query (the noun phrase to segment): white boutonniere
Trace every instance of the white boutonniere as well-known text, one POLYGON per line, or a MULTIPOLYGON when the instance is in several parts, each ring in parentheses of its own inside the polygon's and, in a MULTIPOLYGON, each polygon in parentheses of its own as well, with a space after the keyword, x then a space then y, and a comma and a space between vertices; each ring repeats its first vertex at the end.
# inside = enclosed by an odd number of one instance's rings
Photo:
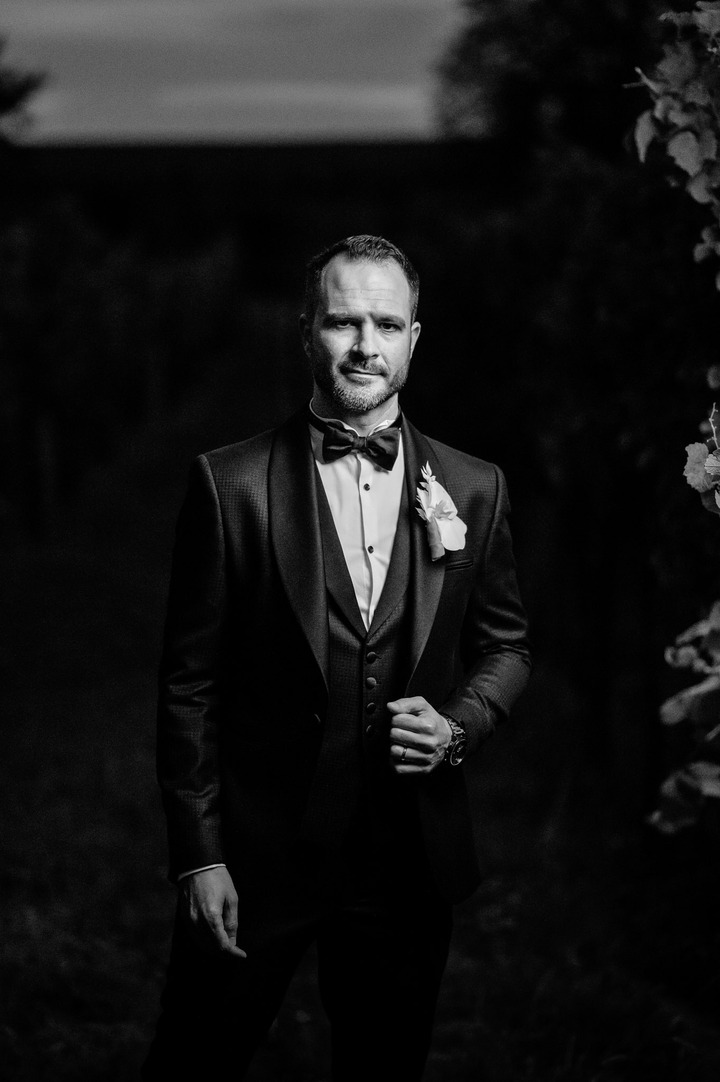
POLYGON ((465 548, 465 535, 468 527, 458 516, 455 504, 443 486, 439 484, 432 473, 428 462, 421 470, 423 480, 418 485, 417 492, 418 514, 426 522, 431 559, 435 561, 443 556, 446 550, 456 551, 465 548))

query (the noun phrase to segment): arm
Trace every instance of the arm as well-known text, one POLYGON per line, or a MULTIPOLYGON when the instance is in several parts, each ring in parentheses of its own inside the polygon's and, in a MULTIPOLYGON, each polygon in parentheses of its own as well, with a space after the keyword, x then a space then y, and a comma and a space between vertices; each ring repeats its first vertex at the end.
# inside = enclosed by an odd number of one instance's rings
POLYGON ((465 673, 464 680, 438 709, 462 725, 467 735, 467 752, 472 752, 492 734, 499 723, 506 718, 527 683, 531 666, 527 632, 527 619, 519 594, 510 532, 507 517, 510 509, 505 480, 501 471, 496 468, 496 500, 480 571, 475 580, 467 608, 461 636, 461 650, 465 673))
POLYGON ((170 879, 175 880, 182 871, 223 863, 219 809, 218 727, 221 692, 221 672, 226 604, 224 540, 217 494, 207 461, 202 457, 193 464, 188 491, 178 520, 159 682, 157 769, 167 821, 170 858, 170 879))
POLYGON ((237 946, 237 892, 223 860, 219 807, 218 725, 222 690, 222 667, 226 605, 224 542, 221 516, 214 482, 206 459, 202 457, 193 465, 188 492, 178 520, 159 682, 157 767, 167 821, 170 856, 170 878, 178 882, 182 908, 201 943, 230 955, 245 958, 246 953, 237 946))
POLYGON ((496 467, 495 504, 486 542, 467 607, 461 635, 461 651, 465 672, 464 679, 447 700, 435 709, 422 695, 405 698, 387 704, 394 717, 391 732, 391 762, 398 774, 424 774, 436 769, 444 759, 452 734, 445 714, 462 726, 467 738, 467 753, 474 751, 506 716, 527 682, 530 667, 526 616, 519 597, 510 533, 507 521, 509 505, 504 477, 496 467))

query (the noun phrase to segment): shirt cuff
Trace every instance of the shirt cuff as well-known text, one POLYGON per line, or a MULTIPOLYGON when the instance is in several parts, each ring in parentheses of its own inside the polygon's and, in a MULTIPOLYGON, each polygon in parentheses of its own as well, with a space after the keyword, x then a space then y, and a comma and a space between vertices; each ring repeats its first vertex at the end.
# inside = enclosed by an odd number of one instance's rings
POLYGON ((180 873, 177 877, 177 882, 180 882, 181 880, 199 872, 209 870, 220 867, 226 867, 225 863, 217 863, 197 868, 180 873))

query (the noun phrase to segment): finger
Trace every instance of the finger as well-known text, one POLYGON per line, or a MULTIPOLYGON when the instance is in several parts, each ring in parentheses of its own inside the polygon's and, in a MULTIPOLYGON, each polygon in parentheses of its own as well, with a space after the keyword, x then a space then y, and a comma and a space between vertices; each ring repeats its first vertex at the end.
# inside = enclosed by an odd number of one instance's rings
POLYGON ((238 927, 238 910, 237 897, 226 900, 224 919, 224 927, 231 954, 232 953, 245 958, 247 957, 246 952, 239 948, 236 943, 238 927))
POLYGON ((387 703, 387 707, 392 714, 405 713, 416 714, 430 706, 427 701, 423 696, 414 696, 401 698, 387 703))
POLYGON ((398 744, 393 744, 391 747, 391 760, 395 763, 405 766, 417 766, 424 765, 432 760, 432 753, 412 748, 406 745, 398 744))
POLYGON ((227 946, 224 948, 225 952, 235 957, 246 959, 248 954, 242 949, 238 947, 234 936, 228 938, 227 946))
POLYGON ((233 928, 231 923, 231 931, 229 935, 227 931, 221 915, 215 911, 207 914, 206 921, 206 926, 212 937, 213 942, 215 946, 225 953, 244 958, 247 957, 246 953, 236 946, 236 941, 237 925, 233 928))
POLYGON ((429 773, 433 770, 436 764, 425 760, 421 762, 411 762, 406 759, 405 761, 391 761, 391 767, 394 773, 401 775, 417 776, 429 773))
POLYGON ((390 730, 390 738, 393 743, 403 743, 408 745, 408 748, 432 748, 437 742, 437 738, 432 728, 423 727, 409 728, 403 725, 397 725, 393 719, 393 724, 390 730))
POLYGON ((410 734, 422 734, 431 732, 435 729, 431 721, 427 717, 407 714, 399 714, 391 718, 391 728, 402 730, 410 734))

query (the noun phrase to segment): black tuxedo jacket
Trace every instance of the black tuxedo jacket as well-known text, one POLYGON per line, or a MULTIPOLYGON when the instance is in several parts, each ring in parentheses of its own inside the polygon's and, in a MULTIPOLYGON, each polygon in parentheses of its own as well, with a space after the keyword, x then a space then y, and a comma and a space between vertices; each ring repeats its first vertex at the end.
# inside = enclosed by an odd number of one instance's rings
MULTIPOLYGON (((289 859, 304 815, 325 721, 328 674, 327 598, 316 491, 316 475, 305 410, 278 429, 199 457, 193 465, 188 493, 178 523, 160 677, 158 771, 168 823, 171 879, 186 870, 221 862, 240 869, 244 880, 271 875, 289 859)), ((507 519, 508 503, 503 475, 496 467, 423 436, 405 418, 403 432, 410 526, 412 611, 408 695, 420 695, 464 725, 471 754, 505 717, 527 681, 529 670, 525 615, 519 598, 507 519), (426 462, 454 500, 467 529, 465 548, 431 562, 425 524, 415 510, 416 489, 426 462)), ((468 896, 477 884, 478 874, 463 768, 443 766, 422 779, 402 779, 415 786, 425 851, 440 889, 452 901, 468 896)))

